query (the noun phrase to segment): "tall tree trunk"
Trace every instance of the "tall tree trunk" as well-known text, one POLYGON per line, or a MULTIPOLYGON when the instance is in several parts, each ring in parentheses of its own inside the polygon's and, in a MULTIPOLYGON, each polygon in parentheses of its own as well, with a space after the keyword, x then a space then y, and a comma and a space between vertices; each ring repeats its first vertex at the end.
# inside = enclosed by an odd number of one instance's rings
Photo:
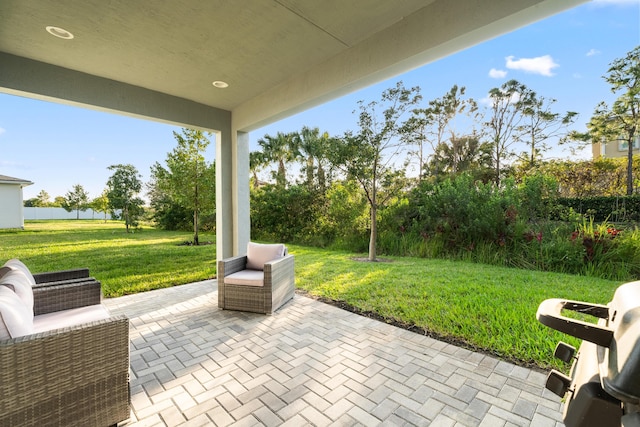
POLYGON ((633 138, 629 138, 628 143, 628 153, 627 166, 626 189, 626 195, 632 195, 633 191, 633 138))
POLYGON ((195 246, 199 245, 199 235, 198 224, 199 218, 198 211, 196 208, 194 211, 194 235, 193 242, 195 246))
POLYGON ((326 185, 325 172, 323 167, 319 160, 318 162, 318 166, 317 175, 319 187, 324 190, 326 185))
POLYGON ((278 185, 282 187, 283 189, 286 185, 286 172, 284 162, 281 158, 279 162, 277 179, 276 180, 278 185))
POLYGON ((369 247, 369 261, 376 261, 377 255, 376 250, 377 228, 377 209, 374 204, 371 207, 371 227, 369 247))
POLYGON ((531 152, 530 167, 533 168, 535 163, 535 140, 532 136, 531 145, 531 152))
POLYGON ((306 161, 307 165, 306 166, 306 178, 308 187, 311 188, 313 187, 314 175, 314 167, 315 161, 313 156, 309 156, 306 161))
POLYGON ((500 184, 500 153, 499 149, 496 149, 496 169, 495 182, 496 186, 499 186, 500 184))
POLYGON ((199 245, 199 226, 198 221, 199 223, 199 216, 198 189, 198 185, 196 182, 195 189, 195 196, 194 219, 194 235, 193 242, 195 246, 199 245))
POLYGON ((374 171, 372 183, 371 202, 371 227, 369 249, 369 261, 376 261, 377 255, 376 251, 377 229, 377 196, 376 175, 375 170, 376 165, 374 171))

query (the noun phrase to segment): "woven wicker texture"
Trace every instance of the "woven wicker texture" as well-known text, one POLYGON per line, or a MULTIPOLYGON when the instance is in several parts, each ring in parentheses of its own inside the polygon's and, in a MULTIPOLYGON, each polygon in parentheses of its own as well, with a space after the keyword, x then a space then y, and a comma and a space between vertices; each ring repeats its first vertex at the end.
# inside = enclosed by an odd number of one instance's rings
MULTIPOLYGON (((108 426, 127 419, 130 415, 129 388, 129 321, 126 316, 113 316, 108 319, 8 340, 0 341, 0 426, 108 426)), ((92 284, 80 284, 51 287, 34 288, 35 306, 49 308, 37 314, 86 305, 83 301, 92 304, 96 296, 100 297, 99 281, 92 284), (72 297, 74 288, 82 296, 72 297), (71 304, 64 298, 70 298, 71 304)))
POLYGON ((287 255, 285 257, 264 264, 264 283, 263 287, 231 284, 224 283, 224 277, 245 269, 247 257, 242 255, 218 261, 218 304, 221 309, 255 312, 268 314, 273 312, 295 295, 294 255, 287 255))
POLYGON ((80 268, 82 269, 62 270, 58 271, 50 272, 39 273, 33 274, 36 284, 43 284, 49 282, 56 282, 69 280, 76 279, 84 279, 89 278, 89 268, 80 268))
POLYGON ((102 299, 101 284, 100 282, 93 280, 87 282, 71 283, 55 286, 39 286, 33 287, 34 297, 34 315, 38 315, 56 311, 64 310, 86 306, 100 304, 102 299))

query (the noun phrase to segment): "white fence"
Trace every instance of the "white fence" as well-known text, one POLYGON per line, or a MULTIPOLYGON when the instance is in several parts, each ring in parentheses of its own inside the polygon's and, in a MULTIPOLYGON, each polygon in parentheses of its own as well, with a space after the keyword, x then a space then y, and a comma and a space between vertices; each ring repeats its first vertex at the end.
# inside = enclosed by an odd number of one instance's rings
MULTIPOLYGON (((59 207, 24 207, 24 220, 43 220, 66 219, 77 219, 77 214, 75 210, 68 212, 63 208, 59 207)), ((95 211, 92 209, 88 209, 85 211, 79 211, 79 219, 105 219, 105 213, 95 211)), ((106 219, 111 219, 111 215, 107 212, 106 219)))

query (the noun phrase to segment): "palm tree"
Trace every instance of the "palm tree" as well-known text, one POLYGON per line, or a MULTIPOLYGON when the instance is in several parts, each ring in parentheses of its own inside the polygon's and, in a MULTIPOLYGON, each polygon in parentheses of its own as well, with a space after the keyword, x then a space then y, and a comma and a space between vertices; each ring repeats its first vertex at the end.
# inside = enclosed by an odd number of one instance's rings
POLYGON ((275 176, 277 185, 281 187, 285 187, 287 183, 286 176, 286 163, 293 161, 297 153, 296 144, 297 133, 286 133, 278 132, 275 137, 268 135, 258 141, 259 146, 262 148, 262 153, 266 162, 274 162, 278 164, 278 168, 275 176))

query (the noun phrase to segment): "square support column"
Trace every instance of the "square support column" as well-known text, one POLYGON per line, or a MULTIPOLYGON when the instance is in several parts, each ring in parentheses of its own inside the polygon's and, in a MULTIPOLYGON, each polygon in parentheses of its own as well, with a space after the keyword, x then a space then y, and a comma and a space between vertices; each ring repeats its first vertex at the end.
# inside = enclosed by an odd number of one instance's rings
POLYGON ((220 132, 216 134, 216 252, 218 260, 245 253, 247 244, 250 238, 249 183, 249 133, 232 131, 230 135, 220 132))

